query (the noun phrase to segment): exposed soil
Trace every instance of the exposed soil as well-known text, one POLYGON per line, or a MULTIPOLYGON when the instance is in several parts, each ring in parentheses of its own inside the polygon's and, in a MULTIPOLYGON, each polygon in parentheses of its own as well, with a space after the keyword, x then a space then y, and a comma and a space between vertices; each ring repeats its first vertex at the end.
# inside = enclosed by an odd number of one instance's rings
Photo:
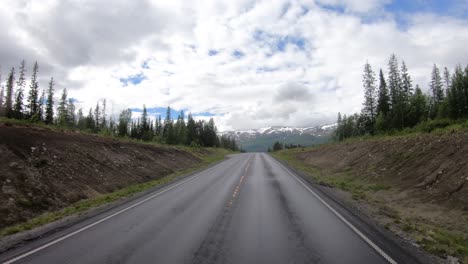
POLYGON ((367 140, 324 146, 299 154, 298 157, 306 163, 322 169, 328 169, 336 172, 350 170, 357 176, 373 182, 380 182, 398 188, 399 199, 403 200, 408 197, 418 198, 424 203, 440 205, 452 209, 459 209, 468 211, 468 133, 458 132, 452 134, 436 135, 430 134, 398 138, 367 140))
POLYGON ((173 172, 187 168, 199 163, 200 159, 190 153, 173 148, 158 147, 151 145, 120 141, 102 137, 86 135, 75 132, 63 132, 42 128, 7 125, 0 123, 0 155, 1 159, 0 168, 0 228, 24 221, 45 212, 59 209, 83 199, 95 197, 135 183, 140 183, 165 176, 173 172))

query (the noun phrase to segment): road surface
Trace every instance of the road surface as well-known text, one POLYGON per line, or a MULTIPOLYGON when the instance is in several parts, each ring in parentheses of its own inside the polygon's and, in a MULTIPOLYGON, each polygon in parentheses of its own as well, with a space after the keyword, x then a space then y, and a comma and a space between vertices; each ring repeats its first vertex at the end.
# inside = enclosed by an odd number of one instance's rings
POLYGON ((78 264, 97 263, 285 263, 399 263, 407 262, 397 254, 392 256, 387 250, 386 241, 380 237, 371 237, 347 220, 347 216, 327 199, 322 197, 309 185, 267 154, 259 153, 237 154, 206 170, 148 194, 138 199, 61 231, 51 237, 40 239, 3 256, 5 263, 74 263, 78 264))

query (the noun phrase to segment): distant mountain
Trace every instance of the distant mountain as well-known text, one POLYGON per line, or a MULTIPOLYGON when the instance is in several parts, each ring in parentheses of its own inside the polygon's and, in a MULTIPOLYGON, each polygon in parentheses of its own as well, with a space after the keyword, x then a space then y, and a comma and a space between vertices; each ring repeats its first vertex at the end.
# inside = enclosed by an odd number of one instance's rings
POLYGON ((258 129, 235 131, 228 131, 219 133, 222 135, 227 135, 236 139, 236 140, 243 149, 250 152, 261 152, 265 151, 274 144, 275 141, 279 141, 283 143, 291 144, 299 144, 305 146, 310 146, 324 143, 330 140, 332 132, 336 129, 337 124, 331 124, 329 125, 325 125, 314 127, 307 127, 303 128, 295 127, 286 127, 276 126, 258 129))

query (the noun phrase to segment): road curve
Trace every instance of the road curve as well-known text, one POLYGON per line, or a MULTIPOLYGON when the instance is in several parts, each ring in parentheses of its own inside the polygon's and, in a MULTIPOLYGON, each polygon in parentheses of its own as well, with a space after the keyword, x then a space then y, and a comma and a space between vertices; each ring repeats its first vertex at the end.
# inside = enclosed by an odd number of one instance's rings
MULTIPOLYGON (((0 262, 9 263, 75 263, 79 264, 96 263, 282 263, 396 263, 395 259, 349 222, 309 186, 290 171, 267 154, 254 153, 235 155, 213 167, 105 213, 94 217, 60 232, 54 236, 41 239, 0 256, 0 262)), ((379 240, 380 245, 386 243, 379 240)))

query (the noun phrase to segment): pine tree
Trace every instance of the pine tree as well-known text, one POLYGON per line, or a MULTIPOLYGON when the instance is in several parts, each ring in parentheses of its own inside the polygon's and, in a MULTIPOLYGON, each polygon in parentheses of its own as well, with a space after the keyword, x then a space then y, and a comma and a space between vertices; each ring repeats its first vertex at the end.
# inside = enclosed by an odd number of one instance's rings
POLYGON ((38 106, 39 88, 37 78, 38 78, 37 74, 38 74, 39 67, 37 62, 36 60, 33 67, 33 71, 30 84, 30 89, 27 101, 28 102, 29 116, 31 118, 38 113, 38 106))
POLYGON ((19 71, 19 76, 17 82, 17 88, 18 86, 16 93, 15 105, 13 110, 14 114, 14 117, 18 119, 22 119, 23 118, 24 106, 23 99, 24 95, 25 84, 26 86, 25 77, 25 62, 23 59, 20 64, 19 71))
POLYGON ((47 98, 45 114, 45 123, 47 124, 51 124, 53 123, 54 111, 53 109, 54 105, 53 99, 54 91, 54 87, 55 83, 53 77, 51 77, 49 84, 47 98))
POLYGON ((363 81, 364 93, 364 102, 362 112, 362 114, 365 120, 365 132, 372 134, 374 133, 374 127, 375 121, 377 114, 377 103, 376 86, 375 81, 376 83, 375 73, 374 73, 370 64, 366 63, 364 67, 363 81))
POLYGON ((444 96, 442 80, 439 68, 434 63, 433 69, 431 75, 431 81, 429 85, 431 93, 431 99, 430 116, 431 118, 435 118, 439 112, 439 108, 442 103, 444 99, 444 96))
POLYGON ((15 70, 16 69, 12 68, 8 77, 6 85, 6 90, 5 109, 5 116, 9 118, 12 118, 14 113, 13 110, 13 102, 14 90, 15 70))

